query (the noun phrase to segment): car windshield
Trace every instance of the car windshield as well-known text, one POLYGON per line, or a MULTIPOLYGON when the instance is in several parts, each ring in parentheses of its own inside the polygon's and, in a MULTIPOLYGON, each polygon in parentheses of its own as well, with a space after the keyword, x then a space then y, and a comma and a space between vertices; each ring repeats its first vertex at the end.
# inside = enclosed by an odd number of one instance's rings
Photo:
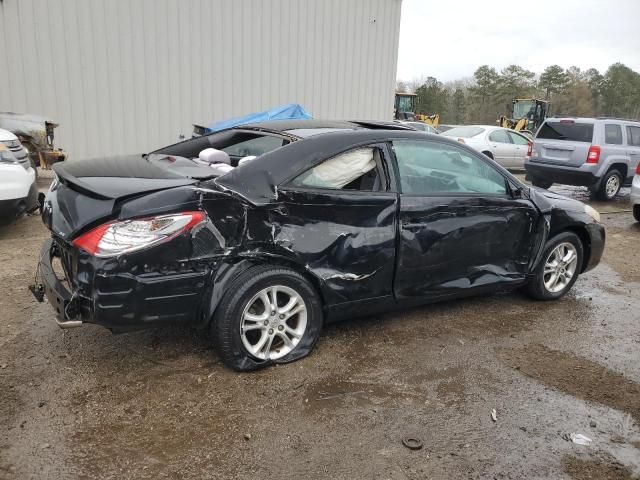
POLYGON ((464 126, 461 127, 457 127, 450 129, 443 133, 443 135, 448 136, 460 137, 465 138, 470 138, 478 135, 484 132, 486 130, 480 127, 464 126))
POLYGON ((536 138, 546 139, 587 142, 591 142, 593 137, 593 123, 578 123, 571 121, 548 121, 550 122, 545 122, 536 135, 536 138))
POLYGON ((513 118, 516 119, 524 118, 528 118, 535 113, 535 103, 532 101, 516 101, 513 106, 513 118))

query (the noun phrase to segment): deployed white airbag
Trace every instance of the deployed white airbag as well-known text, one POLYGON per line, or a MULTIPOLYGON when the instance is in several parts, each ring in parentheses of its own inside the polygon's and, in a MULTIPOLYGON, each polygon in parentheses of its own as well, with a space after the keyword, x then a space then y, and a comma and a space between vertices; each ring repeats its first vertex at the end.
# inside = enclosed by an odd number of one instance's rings
POLYGON ((376 165, 375 162, 372 148, 361 148, 334 157, 313 168, 306 173, 302 175, 296 183, 311 187, 328 188, 340 189, 366 173, 374 169, 376 165))

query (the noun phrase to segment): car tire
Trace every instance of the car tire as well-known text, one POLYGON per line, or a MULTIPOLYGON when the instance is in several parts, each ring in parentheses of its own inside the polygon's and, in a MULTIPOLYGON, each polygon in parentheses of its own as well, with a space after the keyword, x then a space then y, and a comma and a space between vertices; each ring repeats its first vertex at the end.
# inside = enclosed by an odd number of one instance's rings
POLYGON ((224 364, 237 371, 249 371, 264 367, 274 363, 287 363, 302 358, 310 353, 319 337, 323 322, 323 315, 321 301, 314 287, 300 273, 285 267, 264 265, 250 268, 238 276, 229 286, 217 308, 210 326, 213 339, 224 364), (275 293, 277 308, 270 311, 264 301, 272 302, 275 293), (294 299, 296 303, 288 310, 284 310, 294 299), (300 307, 298 313, 289 314, 300 307))
POLYGON ((493 154, 491 153, 493 152, 487 151, 483 151, 482 153, 488 157, 493 160, 494 158, 493 154))
POLYGON ((633 215, 636 221, 639 222, 640 222, 640 204, 633 206, 633 215))
POLYGON ((595 193, 596 198, 602 201, 611 201, 618 193, 622 186, 623 178, 621 172, 615 169, 612 169, 602 178, 598 187, 595 193))
POLYGON ((533 186, 545 189, 549 189, 553 184, 553 182, 534 177, 533 179, 532 177, 532 184, 533 186))
POLYGON ((583 263, 583 246, 579 237, 574 232, 563 232, 553 237, 547 241, 540 261, 526 287, 527 293, 535 299, 544 301, 559 299, 571 289, 578 277, 583 263), (555 261, 564 252, 572 251, 574 255, 569 262, 558 262, 558 266, 554 266, 555 261), (570 278, 567 278, 567 273, 570 273, 570 278), (557 283, 552 283, 555 277, 557 283))

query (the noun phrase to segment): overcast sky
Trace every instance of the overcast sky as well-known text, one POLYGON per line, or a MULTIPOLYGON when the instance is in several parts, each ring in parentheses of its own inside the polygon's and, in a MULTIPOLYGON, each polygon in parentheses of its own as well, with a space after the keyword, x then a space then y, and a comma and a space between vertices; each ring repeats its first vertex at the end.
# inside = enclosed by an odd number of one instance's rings
POLYGON ((612 63, 621 62, 640 73, 640 0, 538 0, 521 2, 497 0, 403 0, 397 78, 404 80, 411 80, 425 76, 433 76, 443 81, 471 76, 478 66, 487 64, 499 70, 510 64, 517 64, 539 74, 548 65, 558 64, 564 67, 575 65, 583 69, 594 67, 603 72, 612 63))

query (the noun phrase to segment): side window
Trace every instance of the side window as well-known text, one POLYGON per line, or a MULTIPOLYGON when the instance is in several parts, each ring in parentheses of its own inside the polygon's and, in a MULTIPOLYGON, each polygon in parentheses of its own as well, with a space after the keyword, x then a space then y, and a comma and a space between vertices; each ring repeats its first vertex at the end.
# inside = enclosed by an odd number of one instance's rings
POLYGON ((331 158, 303 173, 291 181, 290 185, 298 187, 321 189, 365 191, 378 191, 383 190, 383 184, 378 166, 381 160, 381 153, 379 149, 374 147, 365 147, 343 153, 331 158))
POLYGON ((511 132, 507 132, 513 143, 517 145, 528 145, 529 142, 530 141, 520 135, 511 132))
POLYGON ((627 126, 627 141, 628 145, 635 146, 639 146, 640 148, 640 127, 634 126, 627 126))
POLYGON ((510 139, 505 130, 494 130, 489 136, 489 140, 494 142, 503 143, 511 143, 510 139))
POLYGON ((623 143, 622 138, 622 129, 620 125, 616 124, 605 124, 605 144, 616 144, 620 145, 623 143))
POLYGON ((442 143, 408 140, 393 141, 393 148, 399 169, 402 192, 406 194, 417 194, 428 195, 464 193, 469 194, 507 194, 505 178, 492 167, 476 156, 458 147, 442 143))

